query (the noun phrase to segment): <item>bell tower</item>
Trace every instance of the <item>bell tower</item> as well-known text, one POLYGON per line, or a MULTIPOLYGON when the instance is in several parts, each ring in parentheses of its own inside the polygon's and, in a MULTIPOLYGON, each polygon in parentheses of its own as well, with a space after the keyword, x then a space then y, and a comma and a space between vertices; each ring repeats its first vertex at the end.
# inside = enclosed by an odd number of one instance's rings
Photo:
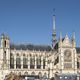
POLYGON ((4 34, 1 34, 0 43, 0 51, 1 55, 0 53, 1 57, 0 55, 1 62, 0 60, 1 63, 0 64, 0 69, 8 69, 9 65, 9 60, 10 48, 10 41, 8 36, 4 34))

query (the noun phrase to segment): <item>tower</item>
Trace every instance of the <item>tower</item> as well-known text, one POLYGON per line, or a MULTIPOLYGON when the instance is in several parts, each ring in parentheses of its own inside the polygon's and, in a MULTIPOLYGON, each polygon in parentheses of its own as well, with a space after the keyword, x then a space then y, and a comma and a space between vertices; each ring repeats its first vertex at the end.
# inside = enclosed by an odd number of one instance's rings
POLYGON ((0 69, 7 69, 9 66, 8 67, 9 63, 9 59, 10 47, 10 41, 8 36, 4 34, 2 34, 0 40, 1 44, 0 45, 0 49, 1 57, 0 55, 1 60, 0 63, 1 61, 0 65, 0 69))
POLYGON ((53 26, 52 39, 52 48, 53 50, 57 41, 56 38, 56 27, 55 20, 56 18, 54 14, 53 16, 53 26))
POLYGON ((77 65, 76 61, 77 63, 77 58, 76 49, 76 47, 75 49, 76 45, 75 42, 76 44, 75 40, 75 36, 73 33, 72 38, 72 39, 69 38, 67 34, 66 34, 64 39, 62 39, 62 35, 60 33, 59 45, 58 49, 59 55, 59 67, 62 74, 64 74, 65 72, 65 74, 69 73, 69 74, 73 73, 77 73, 77 65))

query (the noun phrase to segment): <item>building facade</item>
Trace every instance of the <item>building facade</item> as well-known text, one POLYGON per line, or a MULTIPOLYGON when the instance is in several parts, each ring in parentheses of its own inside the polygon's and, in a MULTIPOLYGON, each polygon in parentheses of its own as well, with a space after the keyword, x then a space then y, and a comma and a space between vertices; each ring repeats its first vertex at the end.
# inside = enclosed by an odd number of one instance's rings
POLYGON ((69 39, 68 35, 65 35, 65 36, 63 39, 61 34, 60 32, 60 36, 58 40, 56 38, 55 21, 55 14, 53 17, 53 26, 52 41, 52 45, 50 46, 40 45, 24 44, 14 44, 10 43, 10 39, 7 35, 3 34, 1 35, 0 42, 0 80, 4 80, 6 76, 7 75, 11 73, 12 72, 18 75, 37 75, 41 78, 50 78, 55 77, 56 80, 80 80, 79 78, 80 70, 80 48, 78 48, 76 47, 75 34, 72 35, 71 39, 69 39))

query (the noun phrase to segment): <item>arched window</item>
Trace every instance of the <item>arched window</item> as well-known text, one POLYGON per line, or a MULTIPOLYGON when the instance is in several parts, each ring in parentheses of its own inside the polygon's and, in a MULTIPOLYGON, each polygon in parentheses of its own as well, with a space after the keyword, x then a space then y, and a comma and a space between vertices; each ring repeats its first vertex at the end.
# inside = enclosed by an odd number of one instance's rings
POLYGON ((21 68, 21 59, 19 55, 20 54, 17 54, 16 59, 16 68, 21 68))
POLYGON ((6 39, 4 42, 4 47, 6 47, 6 39))
POLYGON ((37 69, 41 69, 41 57, 37 57, 37 61, 36 59, 37 63, 37 69))
POLYGON ((28 75, 28 72, 25 72, 24 75, 28 75))
POLYGON ((79 68, 79 61, 77 61, 77 68, 79 68))
POLYGON ((32 72, 31 75, 35 75, 35 72, 32 72))
POLYGON ((46 65, 45 64, 46 61, 44 57, 43 62, 43 68, 44 70, 46 65))
POLYGON ((14 68, 14 57, 12 53, 10 53, 10 68, 14 68))
POLYGON ((40 71, 38 74, 41 79, 42 77, 42 73, 40 71))
POLYGON ((47 79, 47 74, 45 73, 44 72, 43 79, 47 79))
POLYGON ((30 59, 30 68, 33 69, 34 69, 35 65, 35 57, 31 56, 30 59))
POLYGON ((28 68, 28 57, 27 59, 25 55, 23 55, 23 68, 28 68))

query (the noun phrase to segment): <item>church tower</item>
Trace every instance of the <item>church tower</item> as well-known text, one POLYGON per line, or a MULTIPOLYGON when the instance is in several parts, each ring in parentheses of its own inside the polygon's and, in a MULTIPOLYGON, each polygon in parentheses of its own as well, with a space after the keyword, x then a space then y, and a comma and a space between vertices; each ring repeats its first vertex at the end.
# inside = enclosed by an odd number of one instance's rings
POLYGON ((0 40, 1 44, 0 45, 0 51, 1 55, 0 53, 1 57, 0 55, 1 62, 0 60, 1 63, 0 64, 0 69, 7 69, 9 66, 9 60, 10 48, 10 41, 8 36, 4 34, 2 34, 0 40))

